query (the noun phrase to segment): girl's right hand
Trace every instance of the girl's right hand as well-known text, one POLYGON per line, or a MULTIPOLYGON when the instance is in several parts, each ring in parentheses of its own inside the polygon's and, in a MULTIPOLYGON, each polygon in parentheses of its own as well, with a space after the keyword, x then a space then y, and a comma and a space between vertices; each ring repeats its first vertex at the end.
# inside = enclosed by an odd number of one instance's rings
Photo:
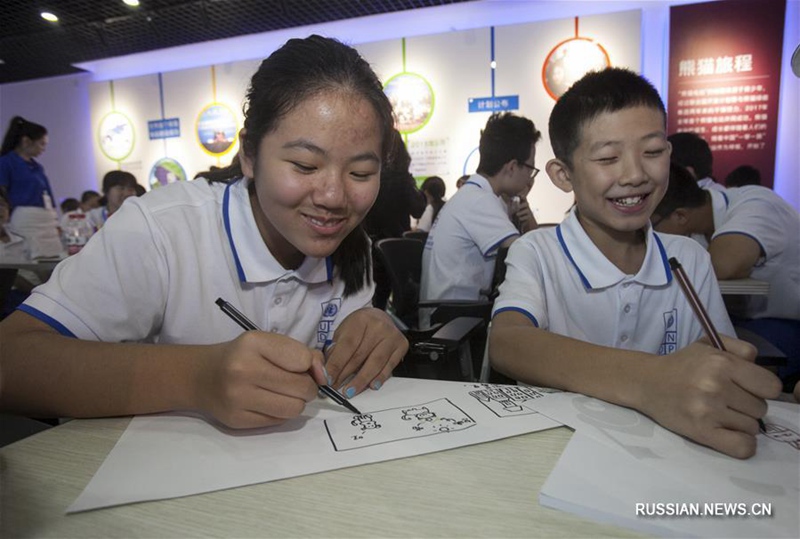
POLYGON ((196 407, 231 428, 252 428, 276 425, 300 415, 304 410, 305 404, 316 398, 319 384, 327 384, 322 354, 289 337, 260 331, 247 331, 232 341, 212 346, 212 351, 208 358, 200 362, 194 383, 196 407))

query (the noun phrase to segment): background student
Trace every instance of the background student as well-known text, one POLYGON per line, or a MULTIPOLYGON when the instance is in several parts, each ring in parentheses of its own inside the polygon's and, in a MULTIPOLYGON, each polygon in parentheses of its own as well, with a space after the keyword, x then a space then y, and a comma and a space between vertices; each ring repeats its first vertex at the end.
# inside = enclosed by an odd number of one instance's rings
POLYGON ((515 196, 528 186, 538 171, 535 166, 535 144, 542 137, 531 120, 510 113, 492 114, 481 133, 479 146, 480 158, 478 169, 443 207, 429 234, 423 253, 420 300, 454 299, 459 300, 479 300, 490 291, 495 265, 495 258, 498 248, 510 245, 520 234, 509 218, 508 208, 500 196, 515 196))
POLYGON ((761 175, 758 169, 749 165, 741 165, 728 174, 725 179, 725 184, 726 188, 739 187, 746 185, 761 185, 761 175))
POLYGON ((752 363, 755 352, 749 344, 728 337, 734 335, 705 251, 693 239, 654 233, 648 219, 667 188, 670 159, 664 106, 656 90, 645 79, 628 70, 611 68, 584 76, 557 101, 548 124, 555 158, 547 163, 547 172, 556 187, 575 194, 576 206, 559 226, 535 230, 512 244, 507 259, 507 274, 495 303, 489 353, 494 368, 519 381, 578 392, 642 411, 665 427, 730 455, 746 458, 755 452, 758 423, 768 407, 764 399, 778 396, 781 382, 771 373, 752 363), (723 339, 728 352, 715 349, 703 338, 703 331, 666 262, 673 256, 682 264, 723 339))
POLYGON ((231 427, 259 427, 277 424, 301 414, 306 403, 317 397, 317 384, 330 383, 350 397, 370 387, 378 390, 407 351, 407 343, 386 314, 369 306, 371 298, 369 241, 359 224, 377 196, 381 166, 389 151, 393 126, 392 108, 376 75, 355 50, 332 39, 315 36, 290 40, 262 63, 249 84, 240 151, 243 177, 224 182, 177 182, 128 201, 79 253, 59 264, 49 282, 36 290, 22 307, 0 324, 3 390, 0 396, 0 410, 31 415, 81 417, 142 414, 175 410, 197 410, 231 427), (266 331, 243 332, 214 305, 221 296, 266 331), (327 365, 321 350, 327 344, 327 365))
MULTIPOLYGON (((391 158, 381 167, 380 189, 376 201, 364 219, 364 228, 374 243, 384 238, 401 238, 404 232, 410 230, 410 217, 420 218, 425 208, 425 196, 417 187, 414 179, 410 172, 411 158, 399 131, 395 130, 392 136, 391 158)), ((373 306, 380 309, 385 309, 391 292, 390 280, 380 258, 373 256, 373 276, 376 288, 373 298, 373 306)))
POLYGON ((713 167, 713 155, 710 147, 706 140, 696 133, 692 132, 682 132, 669 135, 668 140, 672 147, 671 159, 687 169, 695 179, 700 187, 704 189, 725 190, 724 186, 716 182, 712 175, 713 167))
POLYGON ((425 232, 429 232, 439 212, 445 203, 446 186, 444 180, 438 176, 430 176, 424 180, 420 188, 426 197, 427 203, 426 207, 416 226, 416 230, 425 232))
POLYGON ((125 200, 130 197, 136 196, 135 186, 137 185, 137 181, 134 175, 130 172, 119 170, 112 170, 105 174, 102 182, 103 202, 100 206, 91 210, 87 214, 87 219, 92 226, 98 231, 103 226, 110 216, 114 214, 122 205, 125 200))
POLYGON ((781 371, 781 375, 791 386, 800 369, 800 270, 800 214, 771 189, 753 185, 719 191, 700 189, 685 170, 673 167, 668 188, 664 197, 654 211, 652 222, 656 230, 675 234, 701 236, 707 243, 713 269, 718 279, 735 279, 749 277, 769 282, 770 286, 768 295, 743 296, 728 302, 728 309, 734 317, 736 325, 757 333, 782 350, 793 362, 781 371))

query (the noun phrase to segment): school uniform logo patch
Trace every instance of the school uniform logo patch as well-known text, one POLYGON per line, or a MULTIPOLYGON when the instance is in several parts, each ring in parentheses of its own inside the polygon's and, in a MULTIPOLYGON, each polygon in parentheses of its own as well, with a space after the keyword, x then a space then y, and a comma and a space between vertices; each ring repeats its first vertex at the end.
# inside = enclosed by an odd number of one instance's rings
POLYGON ((678 334, 677 329, 677 309, 673 309, 670 311, 663 313, 664 325, 664 337, 659 349, 659 355, 666 355, 677 351, 678 334))
POLYGON ((342 299, 340 298, 335 298, 321 304, 321 309, 322 313, 320 321, 318 325, 318 330, 317 339, 318 343, 324 344, 325 343, 333 338, 332 334, 331 334, 334 323, 339 312, 340 311, 342 299))

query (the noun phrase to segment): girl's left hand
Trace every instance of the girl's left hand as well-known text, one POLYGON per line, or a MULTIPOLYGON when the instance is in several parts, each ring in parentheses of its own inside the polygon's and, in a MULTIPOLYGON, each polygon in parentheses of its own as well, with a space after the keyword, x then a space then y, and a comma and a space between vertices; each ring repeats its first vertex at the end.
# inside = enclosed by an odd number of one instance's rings
POLYGON ((384 311, 373 308, 364 308, 350 314, 338 327, 334 336, 334 344, 328 347, 326 369, 333 382, 332 386, 348 398, 355 396, 368 387, 377 390, 390 377, 393 370, 405 355, 409 347, 408 342, 384 311))

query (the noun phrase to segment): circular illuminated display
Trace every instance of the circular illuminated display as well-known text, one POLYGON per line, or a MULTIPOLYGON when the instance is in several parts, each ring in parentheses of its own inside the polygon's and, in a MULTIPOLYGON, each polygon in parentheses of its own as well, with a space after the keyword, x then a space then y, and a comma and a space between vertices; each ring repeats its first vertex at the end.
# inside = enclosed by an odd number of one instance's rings
POLYGON ((111 160, 117 161, 121 161, 130 155, 134 146, 134 132, 131 120, 123 114, 115 111, 107 114, 101 120, 98 129, 98 140, 102 153, 111 160))
POLYGON ((597 42, 589 38, 575 37, 562 42, 552 49, 544 63, 542 76, 545 89, 552 98, 557 100, 572 84, 591 71, 598 71, 610 66, 610 59, 605 49, 597 42))
POLYGON ((384 91, 391 103, 396 117, 396 127, 399 132, 406 134, 415 132, 423 128, 432 116, 434 105, 434 96, 432 88, 422 76, 412 73, 402 73, 389 78, 384 87, 384 91))
POLYGON ((171 158, 162 158, 155 162, 150 171, 149 178, 149 184, 151 189, 155 188, 179 181, 187 181, 186 172, 179 162, 171 158))
POLYGON ((231 108, 223 104, 216 103, 207 106, 199 113, 196 125, 196 132, 198 140, 206 153, 215 156, 221 156, 232 150, 238 129, 236 115, 231 108))

